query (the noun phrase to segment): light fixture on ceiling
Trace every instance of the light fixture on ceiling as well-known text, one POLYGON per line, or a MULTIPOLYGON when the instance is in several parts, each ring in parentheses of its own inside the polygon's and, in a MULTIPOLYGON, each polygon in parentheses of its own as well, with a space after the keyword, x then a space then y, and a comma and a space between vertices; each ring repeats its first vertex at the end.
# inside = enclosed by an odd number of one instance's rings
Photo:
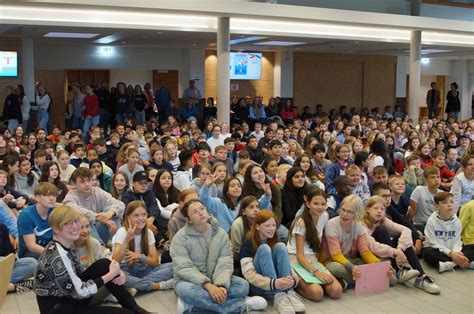
POLYGON ((421 63, 425 65, 430 63, 430 59, 428 58, 421 58, 421 63))
POLYGON ((262 40, 267 38, 268 37, 259 36, 243 37, 243 35, 241 35, 240 38, 230 40, 230 45, 235 45, 245 43, 262 40))
POLYGON ((282 41, 275 40, 271 41, 266 41, 262 42, 254 43, 254 45, 258 45, 273 46, 293 46, 306 44, 306 42, 300 42, 282 41))
POLYGON ((45 34, 44 33, 43 37, 52 38, 62 38, 81 39, 88 39, 96 37, 100 35, 101 34, 93 33, 84 33, 64 32, 49 32, 45 34))

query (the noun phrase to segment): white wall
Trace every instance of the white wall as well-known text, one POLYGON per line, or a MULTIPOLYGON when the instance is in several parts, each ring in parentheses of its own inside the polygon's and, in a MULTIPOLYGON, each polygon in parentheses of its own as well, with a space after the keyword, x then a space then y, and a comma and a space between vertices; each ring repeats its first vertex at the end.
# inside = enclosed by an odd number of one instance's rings
POLYGON ((111 82, 122 80, 128 84, 134 82, 142 84, 146 82, 152 82, 152 74, 151 70, 157 69, 168 70, 179 70, 179 94, 181 95, 184 90, 188 85, 189 79, 196 75, 202 78, 198 83, 198 87, 204 93, 204 50, 192 49, 181 49, 175 48, 171 49, 157 48, 129 47, 112 47, 112 51, 105 55, 101 46, 69 46, 35 45, 34 49, 35 69, 111 69, 111 82))
POLYGON ((419 97, 419 105, 425 107, 426 107, 426 97, 427 93, 431 88, 430 84, 432 83, 430 82, 436 82, 436 75, 422 75, 421 77, 419 97))
MULTIPOLYGON (((406 97, 406 77, 409 72, 409 56, 398 56, 397 59, 396 87, 396 97, 406 97)), ((441 59, 428 59, 431 61, 429 63, 421 65, 421 75, 442 75, 447 76, 451 75, 451 60, 441 59)))

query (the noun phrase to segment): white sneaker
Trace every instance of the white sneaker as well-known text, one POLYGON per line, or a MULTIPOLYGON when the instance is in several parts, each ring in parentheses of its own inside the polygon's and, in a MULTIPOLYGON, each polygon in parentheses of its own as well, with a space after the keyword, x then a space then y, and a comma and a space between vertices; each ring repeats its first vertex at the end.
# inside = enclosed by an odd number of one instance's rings
POLYGON ((160 287, 159 290, 169 290, 174 288, 174 282, 175 282, 174 278, 172 278, 170 279, 165 281, 159 282, 160 287))
POLYGON ((246 297, 244 303, 244 307, 247 312, 250 311, 257 311, 266 309, 268 305, 267 301, 262 297, 258 296, 254 296, 250 297, 246 297))
POLYGON ((273 303, 276 310, 281 314, 293 314, 295 313, 295 309, 293 308, 292 304, 289 299, 287 294, 283 292, 282 292, 275 294, 273 303))
POLYGON ((471 261, 469 264, 468 268, 470 269, 474 269, 474 261, 471 261))
POLYGON ((115 296, 114 296, 111 294, 109 294, 104 300, 104 301, 114 303, 119 303, 115 296))
POLYGON ((397 283, 400 284, 404 283, 417 277, 421 274, 420 273, 418 270, 410 269, 401 269, 403 270, 399 270, 396 275, 397 277, 397 283))
POLYGON ((439 273, 442 273, 448 271, 453 271, 453 263, 449 261, 447 262, 439 262, 439 273))
POLYGON ((191 310, 191 306, 186 303, 179 297, 177 297, 177 314, 181 314, 191 310))
POLYGON ((305 310, 305 306, 302 299, 294 290, 291 290, 287 292, 287 296, 295 312, 304 312, 305 310))
POLYGON ((441 290, 432 277, 430 277, 425 274, 425 275, 416 278, 415 281, 414 285, 415 287, 423 290, 428 293, 433 294, 439 294, 441 290))

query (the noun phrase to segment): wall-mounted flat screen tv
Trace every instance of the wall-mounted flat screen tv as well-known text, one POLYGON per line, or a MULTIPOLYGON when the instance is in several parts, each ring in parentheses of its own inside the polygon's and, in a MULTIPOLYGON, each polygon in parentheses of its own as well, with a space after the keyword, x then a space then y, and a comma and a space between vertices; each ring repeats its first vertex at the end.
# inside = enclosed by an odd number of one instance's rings
POLYGON ((14 77, 18 76, 18 55, 17 51, 0 51, 0 77, 14 77))
POLYGON ((230 57, 230 80, 261 80, 262 58, 262 53, 244 52, 231 52, 230 57))

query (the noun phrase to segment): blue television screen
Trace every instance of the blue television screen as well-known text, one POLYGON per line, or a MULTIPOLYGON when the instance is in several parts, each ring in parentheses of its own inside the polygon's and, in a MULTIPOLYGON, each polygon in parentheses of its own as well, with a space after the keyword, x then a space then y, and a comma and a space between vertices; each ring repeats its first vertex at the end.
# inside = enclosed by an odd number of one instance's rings
POLYGON ((0 77, 14 77, 18 76, 18 55, 16 51, 0 51, 0 77))
POLYGON ((230 80, 258 80, 261 78, 262 58, 262 53, 233 52, 231 52, 230 57, 230 80))

